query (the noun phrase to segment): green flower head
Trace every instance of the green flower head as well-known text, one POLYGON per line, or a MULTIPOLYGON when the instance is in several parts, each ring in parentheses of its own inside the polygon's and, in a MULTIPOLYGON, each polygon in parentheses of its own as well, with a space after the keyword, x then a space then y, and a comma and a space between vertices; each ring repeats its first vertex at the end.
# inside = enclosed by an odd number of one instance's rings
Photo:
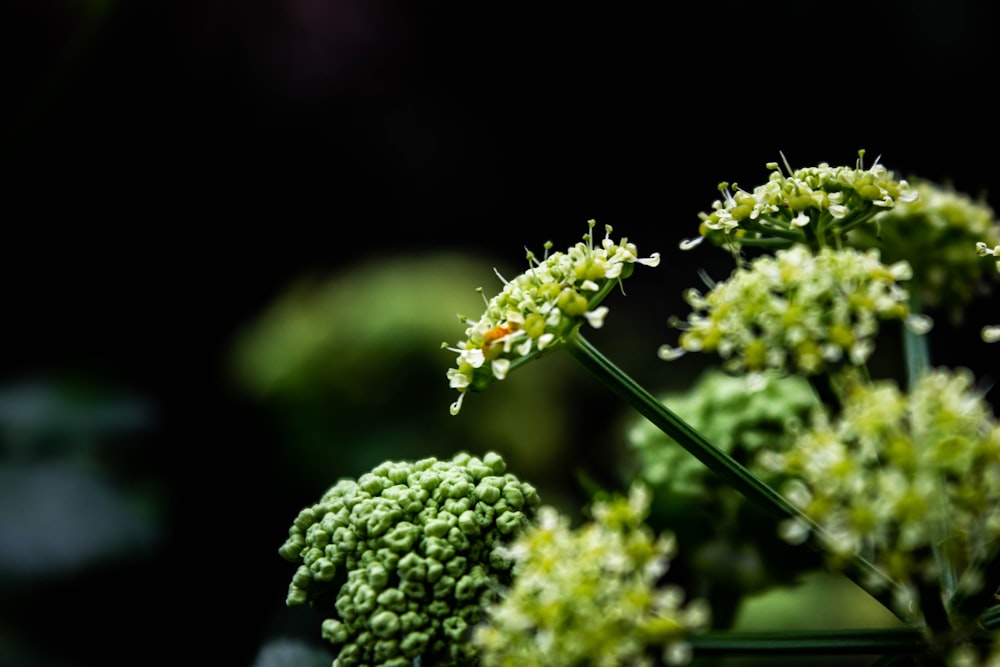
POLYGON ((343 479, 330 488, 317 503, 300 511, 279 554, 298 566, 288 590, 287 605, 326 605, 332 600, 337 614, 323 622, 322 636, 339 648, 334 667, 411 667, 420 656, 430 664, 448 664, 471 657, 470 634, 491 591, 508 581, 512 564, 498 549, 528 525, 540 500, 534 488, 507 472, 502 456, 491 452, 480 458, 462 452, 449 460, 387 461, 355 480, 343 479))
POLYGON ((702 600, 686 601, 682 590, 659 583, 675 553, 675 544, 670 533, 655 535, 644 523, 650 504, 649 492, 640 485, 633 486, 628 498, 617 497, 592 504, 592 521, 572 530, 566 517, 550 507, 541 507, 536 521, 505 550, 515 564, 513 583, 500 600, 487 606, 486 622, 477 627, 472 639, 484 667, 562 667, 567 665, 611 667, 652 665, 648 649, 658 648, 668 663, 684 662, 690 655, 684 640, 688 633, 708 625, 709 609, 702 600))
POLYGON ((863 365, 874 350, 874 343, 882 320, 902 320, 918 334, 930 329, 929 319, 910 315, 907 292, 898 284, 912 275, 905 261, 886 266, 875 249, 864 252, 852 249, 836 250, 824 248, 814 255, 806 246, 799 245, 756 258, 749 266, 737 268, 728 280, 717 283, 705 296, 692 288, 684 296, 693 309, 683 329, 679 347, 661 346, 658 356, 668 361, 689 352, 718 353, 726 371, 737 373, 800 373, 813 376, 847 364, 863 365))
POLYGON ((504 284, 500 293, 486 302, 486 310, 477 321, 461 318, 466 325, 465 340, 454 347, 442 346, 457 354, 456 365, 446 373, 451 387, 459 391, 459 398, 451 407, 452 415, 459 413, 466 391, 483 389, 494 380, 503 380, 513 368, 555 348, 585 322, 596 328, 602 325, 608 309, 600 304, 613 286, 631 274, 635 263, 656 267, 660 261, 658 252, 647 258, 639 258, 635 245, 623 238, 616 243, 610 239, 611 227, 606 225, 606 237, 596 245, 592 233, 595 221, 591 220, 583 241, 563 252, 550 253, 551 243, 547 243, 544 256, 539 262, 532 252, 528 253, 529 269, 510 281, 500 278, 504 284))
POLYGON ((900 201, 911 201, 918 195, 905 180, 895 180, 893 173, 876 161, 869 169, 863 166, 864 151, 860 151, 856 167, 832 167, 825 163, 812 167, 793 170, 786 164, 787 175, 776 162, 766 165, 772 172, 767 182, 749 191, 741 189, 735 184, 721 183, 719 188, 724 197, 712 203, 712 212, 701 213, 700 237, 681 242, 681 249, 690 249, 706 239, 736 251, 742 246, 786 247, 796 243, 806 243, 815 249, 833 243, 849 230, 869 220, 879 212, 892 208, 900 201))

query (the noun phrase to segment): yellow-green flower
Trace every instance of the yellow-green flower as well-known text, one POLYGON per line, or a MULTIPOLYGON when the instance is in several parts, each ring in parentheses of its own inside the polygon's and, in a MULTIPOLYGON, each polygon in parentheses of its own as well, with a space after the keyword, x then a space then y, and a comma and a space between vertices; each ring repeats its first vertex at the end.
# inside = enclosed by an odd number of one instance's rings
MULTIPOLYGON (((995 511, 1000 501, 1000 429, 990 406, 977 388, 971 370, 935 369, 921 377, 910 392, 903 392, 893 382, 859 383, 847 391, 842 412, 835 420, 818 414, 815 423, 802 433, 791 450, 770 452, 760 460, 772 470, 796 476, 782 491, 827 531, 837 556, 862 555, 906 587, 915 589, 917 583, 942 574, 933 550, 938 549, 959 573, 989 550, 1000 534, 1000 518, 995 511)), ((795 526, 785 526, 787 535, 796 535, 795 526)))
POLYGON ((612 287, 631 274, 635 263, 651 266, 658 266, 660 254, 656 253, 647 258, 639 258, 636 246, 624 238, 615 243, 610 237, 611 227, 606 225, 606 236, 599 244, 595 244, 592 231, 596 223, 592 219, 583 240, 564 252, 550 253, 551 243, 546 244, 544 257, 539 262, 533 253, 528 253, 529 269, 512 280, 501 279, 504 284, 500 293, 486 302, 486 310, 477 321, 461 318, 466 325, 465 340, 453 347, 444 344, 445 348, 457 353, 456 365, 446 373, 451 387, 459 391, 459 398, 451 407, 452 415, 459 413, 466 391, 483 389, 493 380, 503 380, 514 367, 558 346, 585 321, 595 328, 600 328, 609 309, 599 305, 612 287))
POLYGON ((882 319, 902 321, 919 333, 929 329, 929 319, 910 316, 907 293, 899 282, 910 278, 910 268, 904 261, 886 267, 876 249, 865 251, 825 248, 814 254, 805 246, 799 245, 754 259, 748 266, 737 268, 727 280, 718 283, 705 295, 691 288, 684 296, 693 309, 683 327, 679 347, 661 346, 659 356, 668 361, 689 352, 717 353, 722 359, 724 369, 733 373, 780 374, 791 372, 814 375, 848 364, 863 365, 872 353, 882 319))
POLYGON ((649 648, 658 648, 667 662, 684 662, 690 653, 684 640, 689 632, 706 627, 710 618, 707 604, 700 600, 687 601, 681 589, 659 583, 676 549, 670 533, 655 534, 645 524, 651 496, 643 486, 635 485, 628 496, 596 502, 592 507, 592 521, 572 530, 568 519, 549 506, 540 508, 537 521, 503 550, 514 563, 512 584, 499 600, 486 606, 486 623, 477 627, 472 638, 483 667, 611 667, 652 665, 649 648))

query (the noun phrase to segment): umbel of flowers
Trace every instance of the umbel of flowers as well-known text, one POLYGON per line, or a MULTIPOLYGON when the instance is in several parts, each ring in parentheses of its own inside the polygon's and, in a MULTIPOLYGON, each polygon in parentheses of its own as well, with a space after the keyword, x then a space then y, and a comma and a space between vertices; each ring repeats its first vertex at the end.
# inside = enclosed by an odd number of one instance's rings
POLYGON ((985 259, 970 251, 977 242, 987 242, 991 245, 1000 244, 1000 225, 992 208, 982 199, 975 199, 946 185, 941 185, 922 179, 912 179, 912 189, 918 195, 916 199, 900 202, 876 216, 870 224, 857 227, 848 235, 848 244, 860 248, 879 248, 885 262, 907 261, 914 271, 910 286, 924 307, 944 310, 954 324, 961 324, 965 308, 976 298, 986 294, 999 276, 985 259))
POLYGON ((863 365, 873 352, 881 320, 899 320, 921 333, 929 328, 928 320, 910 315, 908 294, 899 284, 912 276, 907 262, 884 266, 877 250, 862 251, 824 247, 814 254, 807 246, 798 245, 756 258, 749 266, 737 268, 727 280, 718 283, 705 295, 692 288, 684 294, 693 311, 683 328, 679 347, 661 346, 659 356, 670 361, 689 351, 719 354, 725 370, 738 373, 794 373, 817 375, 846 364, 863 365))
POLYGON ((467 324, 464 340, 454 347, 442 346, 457 353, 456 364, 447 374, 451 387, 459 390, 459 398, 451 407, 451 414, 458 414, 467 391, 484 389, 492 381, 504 379, 513 368, 557 347, 586 321, 592 327, 601 328, 609 308, 599 305, 611 289, 631 274, 636 263, 657 267, 659 260, 659 253, 640 259, 635 245, 623 238, 616 242, 611 239, 612 226, 605 226, 606 237, 597 245, 593 236, 595 221, 591 220, 582 241, 565 251, 550 252, 552 244, 546 243, 544 256, 540 261, 529 251, 529 269, 510 281, 501 278, 503 287, 499 294, 487 300, 485 311, 478 320, 461 319, 467 324))
POLYGON ((591 508, 592 520, 575 529, 553 507, 541 507, 536 521, 503 551, 514 562, 513 583, 486 611, 489 622, 477 627, 473 640, 484 667, 554 667, 564 665, 592 665, 596 667, 651 666, 655 656, 669 665, 688 662, 691 650, 686 641, 688 633, 707 628, 710 612, 704 600, 686 600, 682 589, 661 583, 676 549, 672 534, 655 534, 645 524, 650 502, 649 491, 641 485, 634 485, 627 498, 620 496, 596 501, 591 508))
POLYGON ((869 169, 863 166, 864 151, 860 151, 855 168, 825 164, 794 170, 785 163, 785 172, 778 163, 767 163, 771 173, 767 182, 748 191, 724 182, 718 186, 724 197, 712 203, 712 211, 701 213, 700 237, 680 243, 683 249, 691 249, 706 239, 735 251, 743 247, 757 246, 771 249, 803 242, 813 248, 836 244, 847 233, 859 226, 872 221, 879 213, 891 209, 899 202, 913 201, 919 195, 906 180, 896 180, 894 174, 876 161, 869 169))
MULTIPOLYGON (((760 456, 763 466, 793 475, 783 491, 833 537, 832 564, 854 554, 863 554, 904 586, 904 597, 897 601, 901 610, 912 609, 916 592, 942 577, 952 595, 963 572, 967 582, 978 583, 980 574, 973 565, 1000 536, 1000 515, 995 510, 1000 504, 1000 428, 968 370, 935 369, 919 378, 909 392, 902 391, 895 382, 855 383, 846 391, 844 408, 834 420, 823 412, 815 412, 815 422, 797 437, 794 447, 785 451, 766 451, 760 456)), ((791 522, 782 528, 790 540, 801 536, 802 527, 791 522)))

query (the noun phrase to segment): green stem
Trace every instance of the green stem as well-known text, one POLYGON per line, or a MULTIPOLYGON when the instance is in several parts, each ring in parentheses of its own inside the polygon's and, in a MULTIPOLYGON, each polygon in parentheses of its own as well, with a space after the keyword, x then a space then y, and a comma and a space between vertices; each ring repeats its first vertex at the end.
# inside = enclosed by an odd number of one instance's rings
MULTIPOLYGON (((812 548, 832 554, 831 541, 825 531, 809 517, 730 456, 713 445, 701 434, 609 360, 577 331, 566 340, 566 348, 573 357, 605 383, 615 393, 699 460, 723 480, 778 522, 793 520, 808 527, 808 543, 812 548)), ((893 591, 900 589, 897 584, 864 558, 856 555, 844 564, 844 573, 893 613, 899 614, 891 602, 893 591)))
MULTIPOLYGON (((922 585, 920 605, 929 627, 936 632, 945 632, 951 627, 947 612, 941 600, 941 588, 950 593, 955 593, 958 578, 954 566, 942 545, 950 533, 947 516, 939 518, 936 528, 938 538, 933 546, 934 556, 940 572, 940 586, 935 591, 933 586, 922 585)), ((930 353, 926 336, 916 334, 903 324, 902 329, 903 343, 908 387, 911 392, 919 379, 925 375, 930 367, 930 353)), ((911 290, 909 298, 910 313, 918 314, 922 312, 921 302, 915 290, 911 290)), ((943 480, 939 480, 940 490, 943 496, 945 492, 943 480)))
MULTIPOLYGON (((919 378, 923 376, 930 367, 930 358, 929 347, 926 335, 918 335, 903 324, 902 330, 904 350, 908 384, 911 389, 919 378)), ((909 300, 910 313, 918 316, 921 312, 920 302, 914 291, 910 293, 909 300)))
POLYGON ((915 628, 889 628, 885 629, 867 629, 761 632, 719 631, 694 634, 687 639, 697 657, 744 655, 768 656, 813 655, 905 655, 925 652, 928 647, 926 638, 920 630, 915 628))

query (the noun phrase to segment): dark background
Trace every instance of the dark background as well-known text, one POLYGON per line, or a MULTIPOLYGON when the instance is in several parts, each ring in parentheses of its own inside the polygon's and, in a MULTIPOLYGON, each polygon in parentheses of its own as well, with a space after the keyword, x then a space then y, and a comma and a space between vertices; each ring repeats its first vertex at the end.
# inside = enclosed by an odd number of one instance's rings
MULTIPOLYGON (((917 174, 996 201, 998 22, 993 4, 969 0, 853 3, 426 3, 371 0, 174 1, 8 0, 0 11, 0 170, 3 379, 14 388, 41 379, 89 383, 138 397, 147 410, 141 453, 118 454, 117 474, 138 480, 159 500, 164 528, 153 548, 75 573, 23 579, 9 575, 0 646, 27 663, 59 665, 190 662, 248 665, 277 624, 290 568, 274 556, 293 513, 316 495, 275 466, 280 439, 262 413, 235 388, 224 363, 235 335, 296 276, 307 270, 340 271, 373 257, 451 248, 476 250, 515 264, 547 238, 562 246, 576 241, 591 217, 666 257, 660 279, 678 305, 669 279, 688 272, 695 261, 674 250, 678 239, 690 236, 724 180, 751 187, 766 178, 765 163, 785 155, 792 165, 853 164, 861 147, 902 176, 917 174)), ((972 363, 979 352, 952 350, 950 360, 972 363)))

